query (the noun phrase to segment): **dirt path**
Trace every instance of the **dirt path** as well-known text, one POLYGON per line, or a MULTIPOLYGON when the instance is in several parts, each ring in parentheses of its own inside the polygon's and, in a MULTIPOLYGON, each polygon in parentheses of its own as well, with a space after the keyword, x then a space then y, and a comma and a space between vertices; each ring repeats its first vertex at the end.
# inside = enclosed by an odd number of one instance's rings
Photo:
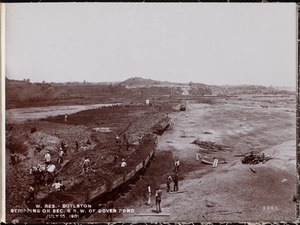
POLYGON ((169 214, 169 216, 158 216, 153 211, 156 205, 136 207, 135 214, 127 214, 122 217, 121 221, 136 222, 148 221, 155 222, 176 222, 237 221, 295 221, 296 206, 292 199, 296 191, 296 171, 295 167, 296 161, 295 145, 296 141, 294 105, 274 99, 268 102, 268 108, 260 106, 266 103, 256 98, 255 104, 249 99, 242 100, 232 100, 212 105, 207 105, 189 102, 186 112, 175 112, 170 115, 173 119, 171 127, 160 139, 158 146, 158 151, 172 151, 174 158, 178 157, 184 165, 199 163, 199 169, 184 175, 184 179, 179 182, 179 190, 187 190, 187 192, 172 194, 167 194, 163 183, 162 209, 164 214, 169 214), (264 152, 266 156, 270 156, 274 158, 264 164, 250 165, 241 164, 241 158, 233 155, 246 153, 252 150, 258 152, 264 152), (204 151, 200 152, 198 146, 190 143, 198 138, 205 141, 211 141, 228 146, 228 150, 210 152, 204 151), (209 165, 205 165, 196 160, 196 155, 199 151, 203 157, 211 158, 215 157, 221 160, 226 160, 228 164, 219 164, 216 169, 209 165), (151 214, 151 216, 137 216, 140 214, 151 214), (256 173, 252 172, 250 168, 256 169, 256 173))

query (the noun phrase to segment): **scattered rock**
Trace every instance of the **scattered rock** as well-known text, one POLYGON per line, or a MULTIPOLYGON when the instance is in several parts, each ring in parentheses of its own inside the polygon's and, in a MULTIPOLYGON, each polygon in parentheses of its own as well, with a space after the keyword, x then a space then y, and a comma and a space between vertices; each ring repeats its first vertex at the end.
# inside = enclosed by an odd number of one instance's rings
POLYGON ((214 207, 215 205, 215 203, 211 201, 206 200, 206 207, 214 207))
POLYGON ((31 129, 31 133, 33 133, 37 131, 38 130, 34 127, 32 128, 31 129))
POLYGON ((297 202, 297 198, 294 194, 292 200, 294 201, 292 202, 297 202))

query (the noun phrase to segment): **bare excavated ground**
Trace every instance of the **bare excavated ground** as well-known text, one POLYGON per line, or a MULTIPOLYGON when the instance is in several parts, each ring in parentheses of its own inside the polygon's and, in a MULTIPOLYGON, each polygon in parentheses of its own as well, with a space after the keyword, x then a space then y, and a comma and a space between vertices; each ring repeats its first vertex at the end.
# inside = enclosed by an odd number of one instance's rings
MULTIPOLYGON (((152 197, 152 205, 149 207, 137 201, 127 205, 135 209, 135 214, 124 214, 116 218, 115 221, 132 222, 200 222, 215 221, 219 222, 280 221, 296 221, 296 204, 292 199, 296 192, 296 155, 295 96, 242 96, 221 100, 216 100, 214 104, 203 104, 193 101, 188 102, 186 112, 174 112, 169 115, 173 118, 171 127, 159 140, 157 154, 149 169, 155 171, 159 169, 159 154, 167 153, 172 155, 164 159, 164 164, 168 166, 162 170, 160 176, 164 177, 167 173, 172 173, 174 160, 178 157, 181 162, 179 189, 187 191, 175 194, 167 194, 163 177, 160 184, 163 188, 162 207, 163 214, 156 214, 155 209, 155 196, 152 197), (273 158, 265 163, 254 165, 242 164, 240 155, 252 151, 264 154, 273 158), (222 150, 215 150, 201 149, 191 142, 198 138, 204 141, 211 141, 226 147, 222 150), (202 163, 200 158, 197 162, 196 153, 200 153, 202 158, 211 159, 215 158, 228 163, 219 164, 217 168, 202 163), (250 168, 254 169, 255 173, 250 168)), ((148 173, 147 180, 151 185, 152 180, 157 180, 157 174, 148 173)))
MULTIPOLYGON (((29 173, 30 166, 36 166, 39 164, 44 164, 44 154, 48 149, 52 157, 52 162, 56 167, 57 171, 60 171, 54 178, 62 181, 66 188, 65 192, 57 193, 51 186, 54 180, 49 181, 51 185, 36 187, 37 193, 35 202, 40 203, 54 204, 67 203, 85 203, 78 200, 86 195, 88 190, 92 190, 97 188, 107 181, 114 180, 125 172, 120 168, 121 159, 125 158, 128 165, 126 169, 129 172, 145 159, 155 144, 155 139, 151 136, 153 131, 152 127, 172 110, 172 106, 165 103, 158 111, 158 106, 134 105, 124 105, 100 108, 83 111, 68 115, 66 122, 63 115, 55 116, 40 120, 33 120, 20 123, 12 123, 6 124, 6 215, 7 222, 17 218, 20 222, 33 222, 36 218, 23 214, 15 214, 10 212, 10 209, 26 209, 25 200, 28 194, 29 186, 34 184, 34 178, 29 173), (58 155, 58 151, 62 141, 67 145, 67 155, 63 157, 66 163, 63 167, 57 164, 58 155), (122 139, 125 133, 130 144, 129 149, 124 144, 120 152, 115 144, 115 137, 118 133, 122 139), (83 161, 84 157, 88 157, 91 161, 93 171, 83 175, 83 161), (16 154, 20 156, 21 161, 14 165, 10 165, 10 156, 9 154, 12 149, 16 154), (35 151, 36 144, 45 146, 41 151, 35 151), (79 149, 75 150, 75 143, 76 139, 79 143, 79 149), (144 136, 141 145, 138 141, 140 135, 144 136), (113 162, 116 155, 118 157, 117 162, 113 162)), ((38 221, 48 221, 42 218, 43 219, 38 221)))
MULTIPOLYGON (((7 165, 7 209, 22 207, 28 186, 33 181, 28 175, 29 166, 43 161, 44 151, 49 150, 55 153, 62 140, 70 147, 70 153, 66 158, 71 165, 58 176, 71 191, 75 190, 81 195, 86 189, 86 183, 97 184, 112 172, 118 173, 112 162, 116 148, 110 144, 114 142, 114 136, 125 132, 133 146, 137 144, 138 136, 150 132, 149 128, 169 111, 172 121, 171 126, 159 139, 158 148, 154 158, 146 172, 137 183, 131 186, 129 192, 115 201, 116 207, 134 209, 136 213, 116 214, 113 221, 132 222, 174 222, 239 221, 294 221, 296 217, 296 207, 292 199, 296 191, 296 159, 295 96, 259 96, 255 95, 224 99, 216 98, 207 105, 201 100, 188 101, 187 111, 171 110, 171 106, 163 107, 159 113, 156 107, 140 108, 113 107, 114 110, 101 112, 96 109, 69 115, 68 121, 64 122, 64 116, 52 117, 46 120, 24 122, 20 124, 7 124, 6 139, 17 139, 23 143, 20 154, 26 158, 15 166, 7 165), (179 189, 187 191, 175 194, 167 194, 165 180, 167 174, 173 175, 174 161, 178 157, 181 162, 179 177, 179 189), (155 199, 153 195, 151 206, 146 206, 146 186, 149 182, 153 191, 157 185, 161 185, 163 192, 162 207, 163 215, 158 217, 155 211, 155 199), (251 152, 262 152, 274 158, 263 164, 247 165, 241 163, 242 158, 235 155, 251 152), (77 163, 85 156, 90 156, 95 169, 101 173, 90 174, 85 177, 81 174, 82 165, 77 163), (208 150, 191 143, 197 139, 214 142, 219 145, 226 147, 221 150, 208 150), (202 163, 196 157, 197 152, 203 158, 212 160, 214 157, 227 162, 226 164, 219 164, 217 168, 202 163), (35 143, 45 144, 46 148, 34 156, 35 143), (96 132, 93 128, 110 128, 112 132, 96 132), (75 152, 75 140, 78 140, 83 151, 75 152), (37 131, 33 133, 29 132, 32 127, 36 127, 37 131), (87 139, 91 140, 91 145, 86 145, 87 139), (255 174, 250 168, 257 170, 255 174)), ((56 196, 49 187, 43 187, 39 195, 48 201, 73 201, 78 195, 68 195, 56 196)), ((119 159, 126 157, 134 163, 142 159, 143 155, 134 154, 134 149, 120 152, 119 159)), ((83 219, 82 221, 92 222, 107 221, 105 213, 83 219)), ((7 222, 18 216, 8 213, 7 222)), ((22 221, 32 221, 32 218, 18 218, 22 221)), ((54 162, 58 156, 54 154, 54 162)))

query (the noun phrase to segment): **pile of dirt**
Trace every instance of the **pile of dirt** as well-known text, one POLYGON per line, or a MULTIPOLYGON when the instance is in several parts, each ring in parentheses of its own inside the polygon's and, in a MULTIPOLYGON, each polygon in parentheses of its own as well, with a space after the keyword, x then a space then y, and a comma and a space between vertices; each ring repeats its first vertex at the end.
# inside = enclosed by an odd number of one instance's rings
POLYGON ((159 120, 153 125, 152 124, 152 128, 153 132, 159 135, 163 134, 169 126, 170 122, 170 119, 167 115, 165 116, 159 120))
POLYGON ((221 145, 211 141, 202 141, 199 139, 197 139, 193 141, 192 144, 195 144, 204 149, 210 150, 213 151, 222 151, 227 149, 229 147, 221 145))
POLYGON ((273 158, 269 157, 266 157, 264 153, 260 154, 255 154, 251 151, 250 153, 246 154, 242 160, 242 163, 245 164, 257 164, 261 162, 264 163, 269 160, 273 158))

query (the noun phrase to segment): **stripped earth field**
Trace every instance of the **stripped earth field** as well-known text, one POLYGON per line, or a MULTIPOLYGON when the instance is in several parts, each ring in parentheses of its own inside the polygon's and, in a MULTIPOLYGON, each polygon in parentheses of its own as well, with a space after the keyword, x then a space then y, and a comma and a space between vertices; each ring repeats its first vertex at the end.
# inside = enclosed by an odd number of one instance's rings
MULTIPOLYGON (((214 101, 214 104, 203 104, 193 101, 188 102, 186 112, 174 112, 170 115, 173 119, 170 129, 160 138, 157 153, 171 152, 173 161, 178 157, 181 161, 179 189, 187 191, 176 194, 167 194, 165 182, 160 184, 163 189, 162 206, 162 211, 164 215, 160 216, 155 211, 154 195, 151 207, 144 205, 140 206, 138 202, 132 204, 135 210, 135 214, 125 214, 118 220, 128 222, 140 222, 144 221, 159 222, 201 222, 214 221, 218 222, 267 221, 271 222, 290 221, 296 221, 296 204, 292 199, 296 192, 296 138, 295 115, 295 101, 294 96, 279 97, 251 96, 241 96, 241 97, 214 101), (242 157, 235 156, 251 152, 262 153, 273 158, 267 162, 255 165, 241 164, 242 157), (227 147, 223 150, 211 150, 202 148, 192 143, 196 139, 213 142, 227 147), (216 168, 202 163, 201 158, 212 160, 216 158, 227 162, 226 164, 219 164, 216 168), (192 171, 187 171, 187 168, 192 168, 192 171), (199 157, 197 161, 196 153, 199 157)), ((174 161, 169 162, 169 172, 172 173, 174 161)), ((150 167, 155 167, 154 161, 150 167)), ((151 184, 151 174, 149 180, 151 184)), ((159 161, 158 157, 154 160, 159 161)))
MULTIPOLYGON (((171 122, 167 131, 160 136, 155 156, 146 172, 136 183, 132 184, 127 192, 115 200, 115 207, 133 209, 134 213, 115 214, 112 221, 129 222, 201 222, 214 221, 219 222, 270 221, 296 221, 296 204, 293 200, 296 190, 296 122, 295 95, 250 95, 215 98, 207 104, 199 100, 188 100, 186 111, 179 111, 179 102, 166 105, 159 110, 156 106, 147 107, 127 107, 114 106, 112 111, 95 109, 70 115, 67 122, 60 116, 20 124, 16 123, 7 124, 6 138, 11 142, 20 140, 24 150, 18 153, 26 158, 15 166, 7 164, 7 197, 7 207, 15 207, 23 203, 27 188, 31 181, 28 177, 28 167, 34 163, 42 162, 45 149, 55 152, 62 140, 74 149, 75 140, 79 140, 82 152, 70 151, 70 155, 65 158, 70 161, 70 167, 59 175, 69 189, 82 193, 86 188, 86 184, 78 181, 85 181, 98 185, 101 179, 111 175, 111 171, 118 173, 112 163, 116 149, 113 145, 115 134, 128 134, 129 140, 133 147, 137 145, 139 135, 153 132, 150 128, 168 113, 171 122), (173 175, 174 162, 177 157, 181 162, 179 174, 179 192, 170 194, 166 192, 166 175, 173 175), (273 157, 269 161, 255 165, 241 164, 242 157, 238 157, 251 151, 273 157), (101 177, 90 175, 85 177, 81 174, 82 164, 77 165, 86 155, 91 158, 97 171, 101 171, 101 177), (159 184, 162 189, 162 214, 158 215, 155 210, 155 201, 154 190, 159 184), (191 143, 198 139, 208 143, 214 143, 222 148, 211 149, 191 143), (149 182, 153 190, 150 206, 146 205, 146 186, 149 182), (34 147, 37 142, 43 143, 46 147, 40 154, 34 155, 34 147), (212 162, 215 158, 224 163, 213 168, 212 165, 202 163, 201 158, 212 162), (32 127, 38 128, 36 132, 30 133, 32 127), (87 146, 87 140, 91 140, 91 145, 87 146), (109 132, 98 132, 102 130, 109 132)), ((126 157, 132 164, 140 159, 132 150, 120 152, 119 158, 126 157)), ((90 215, 80 221, 86 222, 107 221, 106 215, 90 215)), ((42 193, 46 193, 44 197, 51 196, 51 188, 44 187, 42 193)), ((8 212, 8 221, 17 218, 8 212)), ((29 222, 32 218, 18 218, 29 222)), ((77 197, 68 195, 70 201, 77 197)))

